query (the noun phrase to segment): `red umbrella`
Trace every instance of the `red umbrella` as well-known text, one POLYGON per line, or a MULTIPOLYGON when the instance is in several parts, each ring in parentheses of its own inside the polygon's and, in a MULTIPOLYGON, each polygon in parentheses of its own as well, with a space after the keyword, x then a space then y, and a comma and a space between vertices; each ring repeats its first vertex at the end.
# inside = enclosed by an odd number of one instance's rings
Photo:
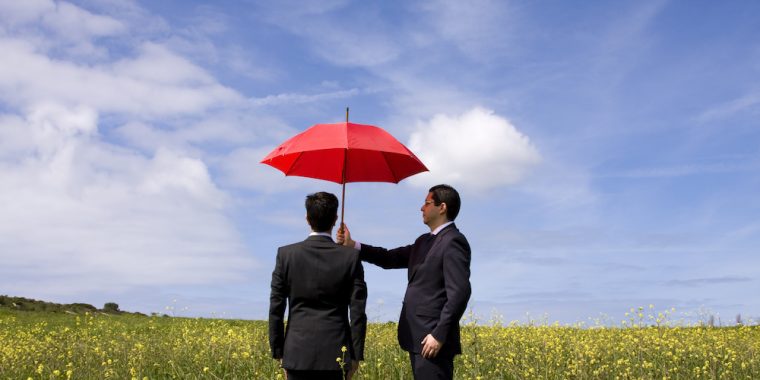
POLYGON ((317 124, 281 144, 265 157, 261 162, 282 171, 286 176, 297 176, 321 179, 344 185, 341 204, 341 223, 343 220, 343 207, 345 196, 345 184, 351 182, 388 182, 397 183, 407 177, 428 170, 422 162, 407 148, 386 131, 376 126, 352 123, 348 122, 348 108, 346 114, 346 122, 331 124, 317 124))

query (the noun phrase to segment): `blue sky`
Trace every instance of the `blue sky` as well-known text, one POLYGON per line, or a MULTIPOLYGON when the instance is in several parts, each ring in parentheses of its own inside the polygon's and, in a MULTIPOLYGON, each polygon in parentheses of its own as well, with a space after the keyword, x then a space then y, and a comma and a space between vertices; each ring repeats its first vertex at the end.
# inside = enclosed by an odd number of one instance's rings
MULTIPOLYGON (((760 3, 749 1, 528 2, 500 1, 267 2, 263 1, 0 1, 0 233, 0 293, 62 302, 117 303, 125 310, 192 316, 265 319, 276 247, 303 239, 307 233, 302 200, 307 193, 323 190, 340 193, 338 184, 287 176, 258 163, 275 145, 314 124, 342 121, 349 106, 352 121, 384 127, 416 153, 432 170, 397 184, 348 184, 346 220, 356 240, 389 248, 409 243, 426 230, 419 211, 429 186, 446 181, 460 190, 464 203, 457 222, 473 248, 471 311, 484 321, 497 314, 507 321, 532 318, 569 323, 602 317, 617 324, 631 307, 675 308, 674 319, 694 320, 713 313, 729 324, 740 312, 744 318, 760 318, 759 292, 760 200, 760 25, 756 21, 760 3)), ((366 266, 370 320, 395 320, 405 288, 405 273, 366 266)))

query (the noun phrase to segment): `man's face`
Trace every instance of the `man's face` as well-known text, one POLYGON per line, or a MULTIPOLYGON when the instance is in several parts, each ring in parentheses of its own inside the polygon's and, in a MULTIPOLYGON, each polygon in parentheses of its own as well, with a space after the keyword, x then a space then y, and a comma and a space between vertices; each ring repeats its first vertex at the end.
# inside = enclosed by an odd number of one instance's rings
POLYGON ((443 217, 441 211, 442 211, 443 203, 439 205, 435 205, 432 193, 428 193, 428 194, 421 208, 423 220, 423 223, 429 226, 433 223, 438 223, 441 219, 443 217))

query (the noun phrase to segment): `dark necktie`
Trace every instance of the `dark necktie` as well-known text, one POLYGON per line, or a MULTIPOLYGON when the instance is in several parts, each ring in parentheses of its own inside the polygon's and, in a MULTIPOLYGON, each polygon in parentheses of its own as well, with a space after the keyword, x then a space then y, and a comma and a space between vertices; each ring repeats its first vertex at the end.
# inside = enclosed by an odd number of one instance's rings
POLYGON ((437 236, 431 233, 427 234, 420 248, 420 253, 422 253, 422 257, 425 257, 430 249, 431 249, 436 237, 437 236))
POLYGON ((418 244, 416 257, 414 259, 413 266, 419 265, 425 258, 432 246, 435 240, 436 235, 428 234, 421 238, 418 244))

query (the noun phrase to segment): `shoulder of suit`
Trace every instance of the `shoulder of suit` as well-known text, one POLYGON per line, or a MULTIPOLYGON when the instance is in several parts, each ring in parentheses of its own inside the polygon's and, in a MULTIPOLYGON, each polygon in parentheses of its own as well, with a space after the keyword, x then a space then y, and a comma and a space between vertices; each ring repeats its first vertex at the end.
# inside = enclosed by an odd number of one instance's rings
POLYGON ((279 250, 281 250, 286 251, 290 249, 298 246, 302 244, 304 242, 295 242, 290 244, 289 244, 279 247, 278 251, 279 250))
POLYGON ((295 242, 287 245, 282 246, 278 248, 278 255, 281 254, 285 255, 298 250, 303 249, 303 241, 299 242, 295 242))
POLYGON ((456 224, 453 223, 448 226, 447 226, 440 231, 439 230, 438 235, 462 235, 462 234, 457 227, 456 224))
POLYGON ((448 241, 457 240, 461 240, 467 243, 467 239, 463 233, 459 229, 452 225, 451 229, 448 227, 441 232, 441 238, 448 241))

